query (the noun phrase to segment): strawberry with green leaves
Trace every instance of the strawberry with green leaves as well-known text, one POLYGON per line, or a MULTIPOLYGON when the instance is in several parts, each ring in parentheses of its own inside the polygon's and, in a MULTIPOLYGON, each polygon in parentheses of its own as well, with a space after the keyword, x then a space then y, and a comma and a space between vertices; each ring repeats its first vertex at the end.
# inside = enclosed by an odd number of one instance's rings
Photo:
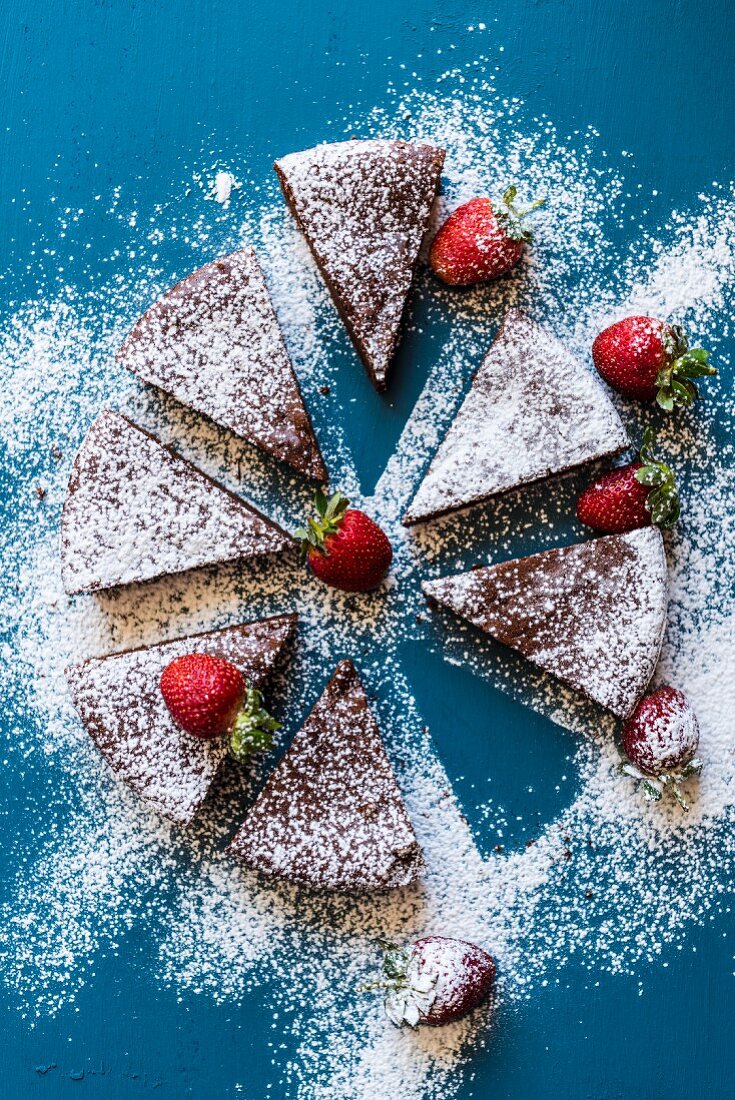
POLYGON ((446 284, 454 286, 467 286, 492 280, 507 272, 520 260, 525 244, 531 241, 532 235, 524 223, 526 216, 544 203, 545 199, 536 200, 529 208, 522 210, 516 206, 517 188, 513 186, 504 191, 501 203, 494 203, 488 198, 480 197, 470 200, 453 212, 437 233, 430 250, 429 263, 435 274, 446 284))
POLYGON ((302 543, 302 551, 313 573, 327 584, 347 592, 365 592, 378 587, 388 571, 392 560, 391 544, 381 528, 365 512, 349 508, 349 501, 338 491, 329 498, 319 489, 315 497, 315 514, 307 519, 306 525, 295 532, 295 537, 302 543))
POLYGON ((164 668, 160 681, 160 688, 167 707, 173 718, 184 731, 198 738, 208 740, 228 735, 230 752, 238 759, 243 759, 253 752, 269 750, 272 746, 272 733, 281 726, 264 708, 262 694, 247 683, 241 671, 228 660, 199 652, 176 657, 164 668))
POLYGON ((690 348, 688 339, 681 327, 644 316, 630 316, 608 327, 597 336, 592 347, 592 357, 598 371, 608 384, 626 396, 650 402, 655 400, 665 411, 672 411, 675 406, 689 407, 699 396, 696 379, 716 374, 716 369, 709 363, 710 353, 702 348, 690 348))
POLYGON ((576 513, 579 521, 597 531, 605 533, 622 533, 653 524, 663 528, 672 527, 680 516, 680 503, 674 475, 671 468, 653 455, 654 438, 652 428, 645 431, 638 461, 611 471, 593 482, 578 498, 576 513))
POLYGON ((682 792, 682 784, 691 777, 700 773, 703 765, 697 754, 700 732, 696 715, 684 692, 665 684, 642 699, 623 729, 623 749, 627 758, 622 767, 621 771, 639 782, 648 801, 658 801, 669 791, 684 810, 689 808, 682 792))
POLYGON ((439 1026, 458 1020, 476 1008, 488 995, 495 981, 496 969, 494 960, 485 950, 470 942, 432 934, 403 947, 386 940, 380 941, 383 951, 383 978, 363 988, 378 988, 384 990, 384 1009, 390 1021, 398 1027, 406 1024, 413 1028, 420 1024, 439 1026))

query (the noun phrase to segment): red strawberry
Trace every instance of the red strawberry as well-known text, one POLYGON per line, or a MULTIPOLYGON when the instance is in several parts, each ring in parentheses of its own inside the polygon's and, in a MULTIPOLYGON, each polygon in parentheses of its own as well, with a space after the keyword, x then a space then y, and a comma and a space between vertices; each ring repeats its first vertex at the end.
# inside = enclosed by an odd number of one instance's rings
POLYGON ((662 686, 641 701, 623 729, 623 748, 628 760, 623 766, 624 772, 641 781, 647 799, 658 801, 668 787, 684 809, 689 808, 679 788, 684 780, 701 771, 702 762, 696 758, 700 735, 697 717, 683 692, 669 686, 662 686))
POLYGON ((227 660, 206 654, 192 653, 174 659, 164 669, 159 683, 165 703, 175 721, 188 733, 201 739, 210 739, 229 734, 231 750, 236 757, 242 758, 250 752, 268 749, 272 743, 272 731, 281 727, 263 708, 261 693, 248 685, 241 671, 227 660))
POLYGON ((294 536, 301 541, 304 553, 314 574, 329 585, 350 592, 365 592, 378 586, 388 571, 392 560, 392 549, 389 540, 379 526, 362 511, 348 508, 349 502, 339 491, 328 500, 320 489, 315 496, 316 517, 308 517, 306 526, 296 531, 294 536))
POLYGON ((690 349, 688 340, 681 327, 644 316, 632 316, 611 325, 598 335, 592 346, 592 355, 597 370, 612 387, 627 396, 647 401, 656 400, 661 407, 670 412, 676 405, 689 406, 698 398, 698 389, 693 379, 718 373, 709 363, 709 352, 700 348, 690 349))
POLYGON ((430 936, 416 941, 407 948, 400 948, 389 942, 382 943, 385 950, 383 962, 384 979, 375 984, 386 990, 384 1004, 387 1017, 397 1026, 408 1025, 414 1027, 421 1023, 439 1025, 457 1020, 474 1009, 486 998, 495 979, 495 962, 484 949, 466 941, 438 936, 430 936))
POLYGON ((646 429, 640 453, 640 460, 607 473, 595 481, 582 493, 577 502, 576 513, 580 522, 598 531, 606 533, 620 533, 654 524, 663 527, 670 527, 679 519, 680 503, 673 473, 669 467, 652 456, 653 434, 651 429, 646 429))
POLYGON ((510 186, 503 195, 501 204, 493 204, 490 199, 480 197, 470 200, 454 211, 438 231, 430 250, 429 262, 436 275, 447 284, 454 286, 465 286, 494 279, 508 271, 516 264, 522 255, 524 244, 532 239, 532 235, 523 225, 523 218, 546 200, 537 200, 525 211, 518 210, 514 204, 518 189, 510 186))

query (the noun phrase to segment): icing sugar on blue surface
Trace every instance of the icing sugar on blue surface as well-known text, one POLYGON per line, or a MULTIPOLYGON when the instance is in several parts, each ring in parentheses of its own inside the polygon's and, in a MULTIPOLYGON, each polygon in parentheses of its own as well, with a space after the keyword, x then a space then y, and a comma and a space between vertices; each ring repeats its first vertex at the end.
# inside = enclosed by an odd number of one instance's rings
MULTIPOLYGON (((49 801, 41 822, 12 841, 18 876, 0 919, 2 974, 29 1018, 53 1012, 74 998, 102 954, 117 951, 131 925, 143 926, 157 946, 160 981, 185 994, 240 1000, 268 974, 273 1013, 286 1009, 300 1053, 277 1072, 299 1097, 450 1098, 476 1044, 493 1040, 485 1013, 444 1029, 404 1034, 385 1022, 376 995, 356 992, 377 966, 376 935, 439 932, 477 940, 499 961, 498 1009, 562 978, 571 955, 590 969, 642 975, 643 965, 684 944, 688 927, 724 910, 735 867, 732 769, 734 738, 733 558, 720 550, 735 537, 728 342, 735 284, 735 198, 720 188, 658 230, 629 220, 644 204, 615 172, 598 170, 592 134, 561 142, 549 120, 528 118, 521 104, 498 101, 491 88, 453 75, 432 92, 412 92, 366 119, 346 119, 323 136, 336 141, 346 133, 423 138, 447 148, 443 210, 476 193, 497 194, 511 178, 549 200, 536 221, 536 244, 516 274, 496 285, 457 295, 420 278, 430 318, 450 327, 410 419, 371 497, 362 496, 344 416, 325 416, 319 389, 335 379, 331 344, 345 338, 312 261, 272 183, 246 208, 245 189, 228 193, 228 210, 170 202, 144 227, 118 195, 113 213, 132 222, 130 271, 89 291, 47 286, 10 320, 0 349, 0 425, 8 466, 23 490, 3 529, 3 676, 17 710, 17 738, 8 746, 6 769, 48 772, 49 801), (634 309, 679 319, 710 345, 721 372, 700 405, 660 431, 660 444, 683 470, 684 519, 667 541, 673 595, 660 672, 691 696, 700 718, 705 769, 688 818, 665 806, 647 807, 617 775, 613 723, 588 712, 550 680, 491 649, 459 623, 429 621, 418 591, 419 580, 573 539, 566 519, 578 481, 566 479, 505 497, 496 506, 408 533, 399 521, 506 307, 521 304, 584 358, 596 330, 634 309), (257 248, 333 481, 384 524, 395 547, 395 564, 383 592, 365 598, 329 592, 291 563, 248 565, 165 579, 143 589, 69 601, 61 591, 57 527, 70 464, 87 428, 107 402, 126 412, 290 529, 308 504, 309 488, 245 445, 168 401, 155 399, 113 362, 114 353, 138 313, 175 280, 161 260, 166 240, 184 245, 191 267, 246 241, 257 248), (427 859, 422 886, 378 899, 309 898, 290 886, 261 883, 220 852, 267 768, 261 764, 226 775, 203 817, 185 834, 170 827, 111 778, 79 723, 66 694, 62 669, 80 658, 244 619, 298 610, 302 626, 296 653, 273 687, 274 706, 292 733, 340 656, 352 656, 369 690, 427 859), (399 659, 406 642, 442 653, 579 733, 574 754, 579 792, 528 848, 483 855, 457 805, 399 659), (625 223, 636 233, 627 254, 615 252, 610 230, 625 223)), ((637 439, 651 412, 618 404, 631 436, 637 439)), ((504 809, 488 803, 485 825, 501 839, 504 809)))

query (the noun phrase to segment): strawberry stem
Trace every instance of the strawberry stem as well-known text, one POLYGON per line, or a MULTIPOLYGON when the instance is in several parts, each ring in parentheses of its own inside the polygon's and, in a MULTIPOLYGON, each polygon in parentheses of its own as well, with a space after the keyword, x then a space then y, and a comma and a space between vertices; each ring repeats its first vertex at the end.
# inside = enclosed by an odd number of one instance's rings
POLYGON ((625 759, 621 762, 620 774, 630 777, 638 782, 646 800, 650 802, 659 802, 668 792, 685 812, 691 808, 681 789, 683 783, 690 778, 701 773, 703 766, 702 760, 696 757, 677 771, 662 773, 656 776, 649 776, 625 759))
POLYGON ((528 208, 520 209, 514 204, 518 193, 516 185, 512 185, 504 191, 501 201, 505 209, 495 210, 496 219, 500 223, 508 237, 513 240, 528 242, 532 241, 532 233, 522 223, 525 217, 543 205, 546 201, 546 197, 535 200, 528 208))
POLYGON ((245 700, 230 733, 229 747, 232 755, 239 761, 243 761, 252 753, 270 750, 273 744, 273 732, 281 728, 281 724, 270 715, 264 707, 262 693, 250 686, 246 690, 245 700))
POLYGON ((410 949, 401 947, 382 937, 377 941, 383 951, 383 978, 359 987, 363 991, 380 988, 384 994, 384 1010, 389 1020, 397 1027, 407 1024, 412 1027, 417 1026, 423 1015, 429 1011, 435 999, 438 974, 428 975, 420 975, 412 971, 412 953, 410 949))
POLYGON ((678 521, 681 511, 680 501, 674 474, 670 467, 653 455, 654 439, 654 432, 650 427, 645 430, 639 456, 643 465, 635 473, 635 477, 638 482, 651 488, 646 500, 646 509, 650 512, 652 523, 663 528, 669 528, 678 521))
POLYGON ((656 400, 660 407, 667 411, 672 411, 675 406, 690 407, 699 397, 699 391, 694 379, 717 374, 717 370, 709 363, 710 353, 702 348, 689 349, 689 340, 680 325, 671 326, 672 334, 664 339, 664 346, 670 362, 659 371, 655 382, 657 389, 656 400))
POLYGON ((312 549, 326 555, 325 541, 328 536, 337 532, 349 505, 349 500, 339 492, 335 492, 329 499, 320 488, 315 494, 314 505, 316 515, 308 517, 305 525, 294 532, 294 537, 301 542, 302 557, 306 557, 312 549))

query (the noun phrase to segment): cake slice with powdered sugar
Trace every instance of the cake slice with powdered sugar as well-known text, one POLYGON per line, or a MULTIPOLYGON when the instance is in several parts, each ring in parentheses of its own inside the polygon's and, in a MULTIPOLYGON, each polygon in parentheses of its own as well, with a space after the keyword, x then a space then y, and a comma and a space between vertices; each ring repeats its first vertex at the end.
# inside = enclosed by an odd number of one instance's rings
POLYGON ((599 380, 550 333, 520 310, 510 309, 497 336, 475 376, 471 386, 403 519, 407 526, 446 515, 512 489, 622 451, 630 446, 629 438, 607 393, 599 380))
POLYGON ((431 145, 387 140, 360 140, 322 145, 283 157, 275 165, 286 200, 309 245, 349 333, 377 390, 386 388, 387 373, 399 339, 400 327, 422 241, 427 227, 444 160, 444 151, 431 145))
POLYGON ((118 353, 117 359, 136 375, 312 479, 326 480, 327 473, 254 249, 248 248, 207 264, 173 287, 139 319, 118 353))
POLYGON ((415 879, 422 866, 422 855, 361 682, 351 661, 341 661, 312 712, 272 774, 227 850, 252 869, 314 887, 346 892, 378 890, 406 885, 415 879))
POLYGON ((197 652, 228 660, 241 671, 250 686, 261 689, 278 657, 296 629, 296 615, 287 615, 204 633, 89 660, 66 671, 72 699, 84 725, 112 770, 133 790, 175 823, 184 824, 191 820, 199 808, 227 752, 227 738, 203 740, 186 733, 174 722, 161 694, 160 680, 163 670, 174 658, 197 652))
POLYGON ((93 591, 186 571, 195 567, 284 551, 294 544, 291 536, 240 498, 125 417, 107 409, 92 425, 74 462, 61 520, 61 553, 64 587, 69 594, 93 591))
POLYGON ((445 606, 624 720, 631 714, 650 681, 656 667, 666 626, 668 599, 667 567, 662 537, 658 529, 650 527, 622 535, 614 535, 489 566, 421 584, 429 603, 445 606))

